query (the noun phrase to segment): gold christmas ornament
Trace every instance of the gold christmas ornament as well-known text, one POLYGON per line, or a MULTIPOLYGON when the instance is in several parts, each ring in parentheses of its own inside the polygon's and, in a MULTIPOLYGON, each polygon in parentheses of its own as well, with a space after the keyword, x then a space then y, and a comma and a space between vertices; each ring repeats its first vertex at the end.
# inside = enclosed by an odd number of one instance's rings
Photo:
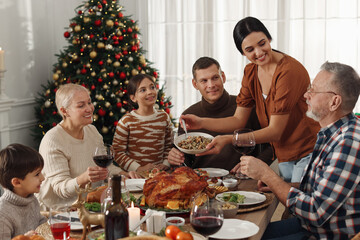
POLYGON ((123 113, 125 113, 127 111, 123 108, 121 108, 120 112, 123 113))
POLYGON ((109 108, 111 106, 110 102, 106 102, 105 105, 105 107, 109 108))
POLYGON ((129 65, 127 64, 126 63, 124 67, 126 68, 129 68, 129 65))
POLYGON ((97 96, 97 100, 99 100, 99 101, 103 100, 103 96, 101 94, 97 96))
POLYGON ((140 73, 142 74, 145 74, 145 71, 143 70, 142 69, 140 73))
POLYGON ((107 59, 107 63, 110 64, 112 63, 112 61, 109 57, 109 59, 107 59))
POLYGON ((77 60, 78 58, 78 56, 75 52, 72 56, 73 61, 74 60, 77 60))
POLYGON ((63 62, 62 65, 63 68, 65 68, 69 65, 65 62, 63 62))
POLYGON ((142 65, 147 63, 146 62, 146 61, 144 56, 142 54, 139 58, 140 65, 141 63, 142 65))
POLYGON ((91 51, 89 55, 91 56, 89 57, 94 59, 95 57, 96 59, 97 53, 96 51, 91 51))
POLYGON ((120 62, 119 61, 115 61, 113 64, 114 67, 119 67, 120 66, 120 62))
POLYGON ((46 91, 46 95, 49 95, 50 93, 50 89, 47 89, 46 91))
POLYGON ((92 49, 92 45, 90 43, 87 47, 90 49, 92 49))
POLYGON ((139 26, 137 25, 133 28, 137 31, 139 31, 139 26))
POLYGON ((112 83, 114 86, 118 85, 118 82, 115 78, 112 83))
POLYGON ((86 65, 87 68, 90 68, 91 66, 90 62, 89 64, 88 62, 86 65))
POLYGON ((105 78, 107 77, 107 74, 105 73, 104 72, 102 76, 104 77, 102 78, 105 78))
POLYGON ((91 72, 91 76, 94 77, 96 76, 96 72, 91 72))
POLYGON ((59 75, 56 73, 54 73, 53 76, 53 80, 57 81, 59 79, 59 75))
POLYGON ((74 40, 73 38, 72 43, 74 45, 78 44, 78 42, 75 38, 74 40))
MULTIPOLYGON (((123 92, 119 92, 118 96, 119 95, 121 97, 123 97, 123 92)), ((121 100, 118 100, 119 103, 121 100)))
POLYGON ((98 120, 98 115, 96 114, 93 115, 93 120, 96 121, 98 120))
POLYGON ((129 81, 127 80, 126 79, 124 83, 127 85, 128 85, 129 81))
POLYGON ((109 88, 110 87, 106 84, 104 84, 103 87, 105 90, 109 88))
POLYGON ((61 70, 57 70, 56 72, 57 74, 61 74, 61 70))
POLYGON ((101 133, 107 134, 109 130, 108 128, 104 126, 101 131, 103 132, 101 133))
POLYGON ((113 47, 111 44, 107 44, 105 48, 106 50, 110 50, 114 48, 113 47))
POLYGON ((74 28, 75 33, 76 32, 80 32, 81 30, 81 26, 80 25, 76 25, 74 28))
POLYGON ((113 27, 114 23, 112 20, 108 20, 107 19, 106 24, 108 27, 113 27))
POLYGON ((105 44, 101 42, 100 42, 97 44, 97 48, 101 49, 105 47, 105 44))
POLYGON ((131 73, 133 77, 134 76, 139 74, 137 73, 139 73, 137 69, 132 69, 131 73))
POLYGON ((130 43, 131 45, 135 45, 135 40, 131 40, 130 43))
POLYGON ((128 59, 129 62, 133 62, 133 57, 130 56, 128 59))
POLYGON ((51 102, 48 100, 46 100, 44 104, 45 107, 48 108, 51 106, 51 102))
POLYGON ((90 22, 90 18, 88 17, 84 17, 83 19, 84 23, 86 23, 90 22))
POLYGON ((99 71, 102 72, 106 72, 106 70, 107 69, 103 68, 99 71))
POLYGON ((77 69, 76 74, 80 74, 81 72, 81 70, 79 69, 77 69))
POLYGON ((113 112, 109 112, 109 116, 112 117, 114 115, 113 112))

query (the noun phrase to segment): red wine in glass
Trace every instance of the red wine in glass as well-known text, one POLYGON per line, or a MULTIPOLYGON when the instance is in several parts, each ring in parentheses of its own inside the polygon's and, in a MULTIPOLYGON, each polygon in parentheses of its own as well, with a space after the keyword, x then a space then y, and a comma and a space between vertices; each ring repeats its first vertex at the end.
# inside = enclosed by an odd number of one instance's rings
POLYGON ((213 234, 219 231, 223 223, 223 219, 215 217, 209 216, 201 216, 199 217, 195 217, 191 223, 194 229, 199 233, 205 236, 208 236, 213 234))
POLYGON ((104 144, 96 147, 95 152, 93 156, 93 159, 96 165, 100 167, 105 168, 109 166, 113 162, 114 158, 114 150, 112 146, 108 144, 104 144))
POLYGON ((234 145, 235 150, 243 155, 247 155, 252 152, 255 148, 255 145, 249 145, 243 144, 245 145, 234 145))
POLYGON ((112 155, 101 155, 97 156, 93 156, 93 159, 96 165, 100 167, 105 168, 107 167, 113 162, 114 158, 112 155))

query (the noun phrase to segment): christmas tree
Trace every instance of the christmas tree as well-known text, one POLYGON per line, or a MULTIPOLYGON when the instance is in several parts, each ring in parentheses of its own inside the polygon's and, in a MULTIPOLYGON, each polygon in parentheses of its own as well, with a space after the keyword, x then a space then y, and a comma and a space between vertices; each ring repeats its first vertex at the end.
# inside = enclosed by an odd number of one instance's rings
POLYGON ((55 101, 55 93, 60 85, 68 83, 80 84, 89 89, 91 98, 95 107, 94 116, 94 124, 102 135, 105 143, 111 143, 118 120, 126 113, 133 109, 128 103, 127 88, 128 81, 131 77, 140 73, 145 73, 152 76, 159 90, 156 107, 165 111, 169 114, 172 106, 169 97, 165 97, 164 88, 159 89, 158 71, 151 67, 151 63, 144 57, 144 50, 140 47, 139 28, 136 22, 123 14, 121 9, 116 0, 88 0, 75 9, 76 16, 70 20, 70 24, 63 35, 70 43, 57 56, 59 61, 54 64, 53 75, 53 80, 42 86, 43 92, 38 94, 35 110, 38 123, 33 130, 34 140, 39 143, 45 133, 61 121, 61 117, 57 112, 55 101))

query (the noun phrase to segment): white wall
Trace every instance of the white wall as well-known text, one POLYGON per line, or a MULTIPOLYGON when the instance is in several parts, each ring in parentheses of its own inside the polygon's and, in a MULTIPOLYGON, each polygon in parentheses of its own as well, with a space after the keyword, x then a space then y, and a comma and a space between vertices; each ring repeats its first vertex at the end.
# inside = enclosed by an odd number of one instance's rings
MULTIPOLYGON (((34 146, 30 130, 36 122, 34 113, 35 99, 37 93, 42 89, 40 84, 45 84, 47 80, 52 79, 52 65, 58 61, 56 55, 63 47, 68 45, 63 34, 70 21, 76 14, 74 10, 84 1, 77 0, 0 0, 0 46, 5 52, 5 65, 6 71, 2 82, 7 98, 4 97, 0 98, 0 147, 2 148, 11 143, 22 143, 30 146, 34 146)), ((133 15, 133 19, 136 20, 136 7, 139 1, 129 0, 119 2, 125 8, 125 15, 133 15)))

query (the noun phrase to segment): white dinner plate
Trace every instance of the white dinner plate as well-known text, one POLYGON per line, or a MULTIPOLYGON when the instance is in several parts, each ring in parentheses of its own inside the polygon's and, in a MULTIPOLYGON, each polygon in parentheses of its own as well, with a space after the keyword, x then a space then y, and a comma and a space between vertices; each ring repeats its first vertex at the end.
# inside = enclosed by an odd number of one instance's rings
POLYGON ((254 235, 259 231, 259 227, 255 224, 251 222, 243 220, 235 219, 224 219, 223 226, 221 227, 219 231, 214 234, 209 236, 209 238, 228 240, 233 239, 241 239, 250 237, 254 235))
POLYGON ((145 179, 126 179, 125 184, 126 184, 126 188, 131 192, 138 192, 143 190, 143 187, 145 183, 145 179))
MULTIPOLYGON (((185 134, 183 134, 178 136, 174 139, 174 143, 177 148, 181 151, 188 154, 198 154, 206 151, 206 148, 202 149, 195 150, 185 149, 178 146, 178 143, 182 141, 186 138, 185 134)), ((211 140, 214 138, 212 135, 200 132, 189 132, 191 133, 187 133, 187 137, 189 137, 202 136, 211 140)))
MULTIPOLYGON (((82 230, 83 228, 83 226, 81 222, 77 220, 75 221, 71 221, 70 228, 72 230, 82 230)), ((70 213, 70 217, 73 218, 79 219, 78 212, 76 211, 71 211, 70 213)), ((98 225, 91 225, 91 229, 92 228, 96 226, 98 225)), ((48 220, 48 221, 50 225, 50 220, 48 220)))
MULTIPOLYGON (((266 196, 262 194, 256 192, 242 191, 231 191, 227 192, 224 192, 227 193, 237 193, 241 195, 244 195, 245 197, 244 203, 237 203, 238 206, 254 205, 257 204, 264 202, 266 200, 266 196)), ((223 200, 223 195, 224 193, 220 193, 221 194, 216 195, 216 200, 220 201, 221 202, 227 202, 223 200)))
POLYGON ((203 236, 199 234, 194 232, 190 232, 190 233, 193 237, 194 240, 205 240, 207 239, 203 236))
POLYGON ((203 170, 207 172, 210 178, 215 177, 221 177, 225 176, 229 174, 229 171, 224 169, 218 168, 201 168, 201 170, 203 170))

